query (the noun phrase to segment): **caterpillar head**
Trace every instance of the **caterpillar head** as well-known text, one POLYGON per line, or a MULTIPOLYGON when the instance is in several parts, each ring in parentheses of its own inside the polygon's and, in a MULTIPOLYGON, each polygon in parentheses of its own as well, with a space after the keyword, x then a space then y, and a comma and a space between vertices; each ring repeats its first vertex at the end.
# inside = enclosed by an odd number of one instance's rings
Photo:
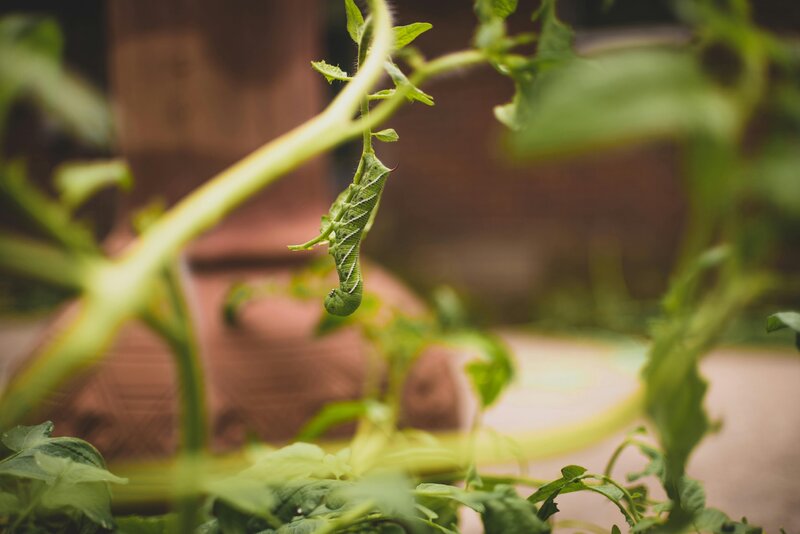
POLYGON ((351 293, 345 292, 338 288, 331 290, 325 299, 324 304, 327 311, 331 314, 341 316, 347 316, 353 313, 360 305, 362 299, 361 282, 359 282, 359 287, 351 293))

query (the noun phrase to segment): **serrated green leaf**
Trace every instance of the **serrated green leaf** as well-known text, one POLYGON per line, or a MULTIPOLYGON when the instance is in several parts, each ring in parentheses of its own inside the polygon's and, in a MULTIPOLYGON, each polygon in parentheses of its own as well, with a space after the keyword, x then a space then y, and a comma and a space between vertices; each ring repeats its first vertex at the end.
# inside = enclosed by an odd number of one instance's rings
POLYGON ((772 315, 767 318, 766 331, 771 332, 777 331, 785 328, 789 328, 795 332, 800 333, 800 313, 791 311, 786 311, 784 312, 779 312, 772 315))
POLYGON ((52 422, 48 421, 38 425, 32 426, 18 426, 2 434, 0 439, 5 446, 12 451, 17 452, 32 448, 45 441, 51 436, 54 426, 52 422))
POLYGON ((407 91, 406 96, 407 100, 412 101, 418 101, 430 106, 434 105, 433 97, 425 93, 412 84, 397 66, 391 61, 391 60, 385 61, 385 69, 395 84, 398 89, 404 89, 407 91))
POLYGON ((382 142, 395 142, 399 140, 399 136, 395 130, 391 128, 375 132, 373 132, 372 135, 382 142))
POLYGON ((586 473, 586 469, 580 466, 571 465, 561 469, 562 477, 540 487, 538 490, 528 497, 528 500, 533 503, 541 502, 552 498, 564 490, 568 485, 573 483, 586 473))
POLYGON ((312 68, 323 75, 330 85, 334 81, 348 81, 352 78, 344 71, 340 67, 329 64, 323 60, 319 61, 311 61, 312 68))
POLYGON ((133 176, 125 160, 115 160, 84 162, 70 162, 59 166, 55 171, 54 184, 61 201, 68 209, 73 210, 78 207, 103 188, 114 186, 124 191, 130 190, 133 185, 133 176))
POLYGON ((393 28, 395 42, 394 47, 398 50, 403 48, 415 40, 418 36, 432 28, 431 23, 420 23, 418 22, 403 26, 398 26, 393 28))
POLYGON ((540 157, 584 151, 600 147, 653 138, 682 137, 700 132, 715 138, 727 138, 735 133, 738 115, 734 104, 705 79, 691 54, 655 49, 608 53, 590 60, 576 59, 549 71, 546 76, 536 81, 537 90, 527 94, 527 108, 521 130, 512 137, 512 147, 519 156, 540 157))
POLYGON ((364 30, 364 18, 359 8, 356 4, 354 0, 345 0, 345 7, 347 22, 347 31, 353 41, 357 44, 359 44, 364 30))

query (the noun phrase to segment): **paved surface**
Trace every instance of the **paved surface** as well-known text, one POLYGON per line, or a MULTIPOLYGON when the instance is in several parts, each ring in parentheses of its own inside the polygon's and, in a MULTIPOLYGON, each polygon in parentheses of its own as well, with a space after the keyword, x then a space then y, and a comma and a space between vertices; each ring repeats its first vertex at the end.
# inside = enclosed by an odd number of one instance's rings
MULTIPOLYGON (((710 382, 707 404, 711 417, 722 421, 722 430, 703 441, 691 459, 688 471, 691 476, 702 481, 706 489, 708 505, 721 509, 733 517, 746 516, 750 522, 763 526, 768 533, 777 533, 781 527, 788 533, 800 532, 800 357, 791 351, 737 350, 725 349, 711 354, 702 364, 703 372, 710 382)), ((514 349, 521 370, 517 383, 485 418, 485 425, 506 434, 579 420, 613 406, 637 388, 636 373, 643 360, 643 348, 631 345, 617 346, 597 342, 560 340, 507 331, 504 336, 514 349)), ((557 479, 561 467, 570 464, 582 465, 595 472, 602 472, 609 457, 627 433, 623 431, 587 449, 527 465, 527 475, 536 478, 557 479)), ((593 494, 570 494, 558 500, 563 517, 590 521, 610 530, 612 524, 624 525, 624 520, 614 506, 593 494)), ((621 456, 614 474, 617 478, 645 466, 642 458, 632 450, 621 456)), ((519 474, 518 466, 496 466, 493 471, 519 474)), ((480 527, 472 517, 467 532, 481 532, 480 527)), ((573 528, 556 528, 557 532, 582 532, 573 528)), ((632 421, 631 429, 643 422, 632 421)))

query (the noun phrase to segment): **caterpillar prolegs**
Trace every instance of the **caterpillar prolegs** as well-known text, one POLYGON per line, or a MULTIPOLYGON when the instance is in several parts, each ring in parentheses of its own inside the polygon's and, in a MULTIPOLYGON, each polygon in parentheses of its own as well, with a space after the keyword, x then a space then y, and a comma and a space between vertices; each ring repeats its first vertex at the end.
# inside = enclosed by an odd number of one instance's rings
POLYGON ((324 302, 326 310, 333 315, 346 316, 352 314, 361 304, 363 288, 363 280, 360 267, 360 245, 377 208, 384 186, 390 170, 380 162, 373 152, 369 151, 364 153, 353 183, 341 194, 331 206, 328 217, 324 217, 320 236, 302 245, 290 246, 292 250, 308 249, 327 239, 329 247, 328 252, 333 256, 339 280, 339 287, 331 290, 324 302))

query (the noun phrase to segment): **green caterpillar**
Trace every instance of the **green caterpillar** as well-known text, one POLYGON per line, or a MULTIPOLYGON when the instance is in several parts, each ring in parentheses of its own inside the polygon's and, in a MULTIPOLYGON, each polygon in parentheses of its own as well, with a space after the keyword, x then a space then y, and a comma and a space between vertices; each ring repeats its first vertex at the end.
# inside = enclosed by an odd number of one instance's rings
POLYGON ((390 169, 383 165, 370 150, 363 154, 360 165, 353 183, 333 202, 327 217, 323 217, 322 232, 318 237, 302 245, 289 246, 293 250, 307 249, 327 238, 330 252, 334 260, 339 280, 339 287, 331 290, 324 302, 326 310, 333 315, 346 316, 352 314, 361 304, 363 288, 363 281, 359 261, 361 240, 369 228, 374 217, 390 169))

